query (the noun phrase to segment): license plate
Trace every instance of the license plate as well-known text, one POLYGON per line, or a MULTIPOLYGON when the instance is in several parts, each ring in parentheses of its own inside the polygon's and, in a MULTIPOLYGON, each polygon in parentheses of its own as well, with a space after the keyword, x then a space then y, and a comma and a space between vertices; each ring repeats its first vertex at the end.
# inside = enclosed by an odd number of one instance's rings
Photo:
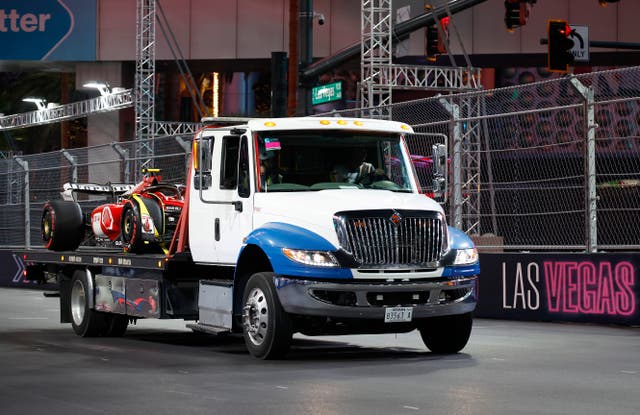
POLYGON ((385 309, 385 316, 384 323, 403 322, 411 322, 412 318, 413 307, 389 307, 385 309))

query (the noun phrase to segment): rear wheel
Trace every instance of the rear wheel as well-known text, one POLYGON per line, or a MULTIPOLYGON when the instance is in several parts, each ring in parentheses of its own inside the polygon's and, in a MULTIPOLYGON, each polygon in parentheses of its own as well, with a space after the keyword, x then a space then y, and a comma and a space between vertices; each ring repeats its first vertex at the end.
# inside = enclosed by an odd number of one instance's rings
POLYGON ((85 231, 83 217, 81 208, 78 203, 69 201, 49 201, 44 206, 41 221, 41 236, 47 249, 56 251, 73 250, 77 248, 83 240, 85 231))
POLYGON ((115 314, 109 314, 105 317, 107 321, 106 330, 103 335, 110 337, 122 337, 125 333, 128 327, 129 321, 129 317, 125 315, 115 314))
POLYGON ((98 312, 89 307, 89 299, 92 294, 88 288, 87 277, 86 272, 79 270, 74 273, 72 280, 70 294, 70 307, 72 328, 77 335, 84 337, 92 337, 102 335, 107 331, 108 327, 107 314, 98 312))
POLYGON ((433 353, 444 354, 453 354, 458 352, 465 347, 469 339, 472 328, 472 313, 466 313, 468 314, 428 318, 419 329, 422 339, 425 344, 433 353))
POLYGON ((255 274, 250 278, 245 288, 243 299, 242 321, 245 343, 250 353, 255 357, 263 359, 275 359, 283 357, 289 349, 292 336, 292 327, 290 318, 281 305, 273 284, 273 273, 269 272, 255 274))

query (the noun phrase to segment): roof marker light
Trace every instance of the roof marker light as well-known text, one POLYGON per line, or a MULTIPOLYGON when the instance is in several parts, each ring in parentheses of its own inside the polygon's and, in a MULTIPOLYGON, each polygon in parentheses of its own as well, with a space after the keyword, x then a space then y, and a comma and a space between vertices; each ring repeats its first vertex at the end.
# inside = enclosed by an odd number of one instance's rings
POLYGON ((354 124, 357 126, 362 126, 365 124, 361 121, 354 121, 354 124))
POLYGON ((403 124, 399 127, 402 129, 406 131, 409 131, 410 130, 409 126, 405 125, 407 124, 403 124))
POLYGON ((268 121, 264 123, 264 126, 268 127, 272 127, 276 126, 276 123, 272 121, 268 121))
POLYGON ((347 125, 347 121, 343 120, 338 120, 337 123, 339 125, 343 125, 341 126, 347 125))
POLYGON ((328 120, 320 120, 320 124, 325 125, 329 125, 330 123, 330 121, 328 120))

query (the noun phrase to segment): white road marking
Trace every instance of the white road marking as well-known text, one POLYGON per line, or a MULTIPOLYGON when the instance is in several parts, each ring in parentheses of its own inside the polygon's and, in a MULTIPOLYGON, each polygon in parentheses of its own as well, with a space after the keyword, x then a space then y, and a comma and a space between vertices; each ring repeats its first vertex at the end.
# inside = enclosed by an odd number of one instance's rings
POLYGON ((416 410, 416 411, 420 409, 419 407, 410 406, 404 405, 403 408, 405 409, 416 410))

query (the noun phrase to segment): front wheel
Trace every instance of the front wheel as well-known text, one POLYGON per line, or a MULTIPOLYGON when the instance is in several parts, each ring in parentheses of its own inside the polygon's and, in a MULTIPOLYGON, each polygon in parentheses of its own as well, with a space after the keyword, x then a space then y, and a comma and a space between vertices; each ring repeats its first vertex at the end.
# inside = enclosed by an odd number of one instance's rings
POLYGON ((443 354, 453 354, 458 352, 465 347, 469 339, 472 328, 472 313, 467 314, 437 317, 433 317, 426 320, 419 329, 423 341, 428 349, 434 353, 443 354))
POLYGON ((273 273, 269 272, 255 273, 249 280, 244 290, 242 316, 243 333, 246 346, 252 356, 263 359, 275 359, 283 357, 289 349, 292 336, 292 326, 290 317, 283 309, 278 298, 273 282, 273 273))

